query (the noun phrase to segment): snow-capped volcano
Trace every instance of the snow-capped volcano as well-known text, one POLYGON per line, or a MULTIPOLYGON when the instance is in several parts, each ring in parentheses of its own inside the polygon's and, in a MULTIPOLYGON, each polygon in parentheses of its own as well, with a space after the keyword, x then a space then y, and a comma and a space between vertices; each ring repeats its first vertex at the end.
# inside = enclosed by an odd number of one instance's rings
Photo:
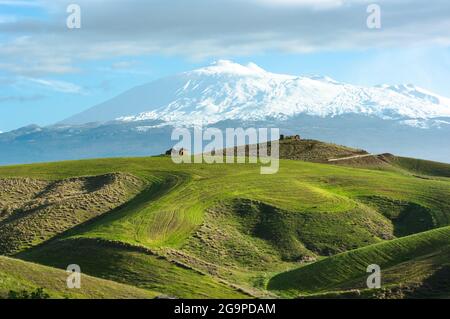
POLYGON ((378 117, 382 119, 399 120, 408 125, 419 125, 424 121, 440 117, 450 117, 450 100, 412 85, 382 85, 374 87, 364 87, 341 83, 327 77, 309 77, 270 73, 254 64, 242 65, 230 61, 222 60, 210 66, 158 80, 132 89, 119 96, 64 121, 65 124, 79 124, 91 122, 105 122, 113 120, 131 121, 144 120, 161 120, 169 124, 210 124, 226 120, 261 120, 265 118, 285 118, 302 114, 323 117, 331 117, 347 114, 369 115, 378 117))
POLYGON ((287 135, 300 134, 304 137, 364 149, 372 153, 389 153, 450 163, 450 100, 413 85, 384 85, 365 87, 341 83, 328 77, 314 76, 300 76, 270 73, 254 64, 242 65, 228 61, 219 61, 210 66, 164 78, 132 89, 114 98, 55 125, 40 127, 32 125, 0 135, 0 164, 8 164, 88 158, 142 156, 161 154, 174 145, 171 138, 174 126, 210 125, 223 130, 232 127, 279 127, 281 134, 287 135))

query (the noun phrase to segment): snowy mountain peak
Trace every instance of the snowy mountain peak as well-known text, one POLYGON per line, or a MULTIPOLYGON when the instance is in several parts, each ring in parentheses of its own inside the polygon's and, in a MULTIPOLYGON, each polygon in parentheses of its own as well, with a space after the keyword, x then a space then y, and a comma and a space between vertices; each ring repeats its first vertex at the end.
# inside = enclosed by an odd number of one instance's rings
POLYGON ((251 63, 246 66, 227 60, 218 60, 209 66, 192 71, 186 74, 193 73, 208 75, 221 75, 226 74, 230 75, 247 76, 257 75, 258 76, 265 75, 267 72, 255 64, 251 63))
POLYGON ((314 80, 328 82, 336 84, 339 84, 339 82, 331 78, 332 77, 317 75, 311 75, 313 76, 308 76, 309 79, 314 80))
POLYGON ((419 99, 426 100, 434 104, 445 104, 450 105, 450 99, 440 96, 425 89, 416 86, 412 84, 407 84, 405 85, 385 85, 384 87, 391 90, 410 97, 419 99))
POLYGON ((283 118, 304 114, 313 116, 330 117, 346 114, 356 114, 374 116, 384 119, 397 120, 407 124, 439 117, 450 117, 450 100, 412 85, 383 85, 375 87, 363 87, 338 82, 328 77, 315 76, 305 77, 271 73, 252 63, 243 65, 226 60, 220 60, 209 66, 163 79, 132 89, 113 99, 90 109, 63 122, 67 124, 78 124, 92 122, 104 122, 112 120, 159 120, 169 124, 182 125, 196 124, 201 122, 210 124, 225 120, 261 120, 268 117, 283 118))

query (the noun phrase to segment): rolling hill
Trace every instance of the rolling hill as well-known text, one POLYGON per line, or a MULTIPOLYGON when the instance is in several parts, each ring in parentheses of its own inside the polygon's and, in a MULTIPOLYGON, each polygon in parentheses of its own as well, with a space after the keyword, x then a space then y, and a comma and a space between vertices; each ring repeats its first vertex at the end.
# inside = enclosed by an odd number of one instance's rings
POLYGON ((154 298, 162 294, 154 292, 148 290, 138 289, 134 287, 92 277, 86 275, 82 275, 81 280, 82 289, 68 289, 66 283, 67 275, 66 271, 23 261, 0 256, 0 299, 8 297, 10 291, 19 292, 26 291, 29 293, 34 291, 39 288, 43 288, 50 298, 59 299, 67 298, 74 299, 110 299, 114 298, 133 299, 145 299, 154 298))
MULTIPOLYGON (((279 141, 279 158, 282 159, 296 160, 319 163, 329 163, 329 159, 333 159, 350 157, 368 155, 367 151, 330 143, 326 143, 321 141, 306 139, 297 139, 293 136, 287 136, 279 141)), ((271 155, 271 146, 272 142, 269 141, 267 144, 250 145, 245 145, 245 155, 249 157, 249 151, 251 147, 258 149, 261 154, 271 155)), ((234 149, 229 149, 237 156, 238 147, 234 147, 234 149)), ((224 155, 227 153, 228 149, 223 150, 224 155)))
POLYGON ((382 271, 383 286, 387 288, 393 286, 400 289, 393 293, 424 297, 428 294, 437 297, 450 297, 449 279, 446 275, 450 269, 450 228, 446 227, 378 244, 343 253, 300 268, 276 276, 269 281, 268 289, 277 290, 284 294, 292 296, 330 291, 358 289, 368 289, 365 285, 367 277, 366 269, 368 265, 375 264, 379 265, 382 271), (441 279, 441 283, 436 282, 441 279))
MULTIPOLYGON (((387 153, 379 154, 371 154, 365 150, 348 147, 331 143, 308 139, 296 139, 295 136, 287 136, 279 141, 279 157, 282 159, 303 161, 317 163, 322 163, 359 168, 383 170, 388 170, 410 174, 423 178, 430 177, 450 177, 450 164, 411 158, 402 157, 387 153)), ((256 145, 257 149, 265 152, 270 156, 270 151, 271 141, 266 144, 262 144, 256 145)), ((250 145, 245 145, 245 155, 249 156, 250 145)), ((234 154, 237 154, 237 147, 234 147, 234 154)), ((227 150, 223 150, 224 156, 227 150)))
POLYGON ((0 202, 0 254, 10 254, 39 244, 77 225, 111 210, 126 202, 141 191, 144 185, 142 181, 130 175, 122 174, 108 174, 99 176, 74 178, 55 181, 47 181, 35 179, 14 179, 0 180, 0 186, 3 190, 0 202))
MULTIPOLYGON (((409 281, 402 279, 405 263, 424 270, 415 285, 425 284, 442 275, 448 262, 445 245, 449 244, 450 204, 450 181, 445 174, 445 165, 423 162, 420 170, 392 159, 388 168, 358 167, 332 164, 323 159, 365 153, 359 150, 307 140, 298 145, 286 144, 285 154, 294 158, 281 160, 279 174, 261 176, 259 164, 174 164, 169 157, 120 158, 74 161, 0 167, 2 223, 25 220, 17 230, 13 227, 0 243, 18 243, 3 252, 12 257, 64 270, 68 264, 77 263, 85 274, 173 297, 204 298, 280 298, 314 294, 338 293, 341 297, 359 285, 349 284, 358 278, 345 274, 347 267, 344 262, 332 263, 346 256, 358 256, 367 250, 367 257, 355 257, 361 264, 379 262, 388 268, 390 290, 409 281), (310 279, 324 284, 283 286, 283 277, 303 269, 318 269, 310 279), (336 272, 344 272, 342 283, 322 280, 321 265, 336 265, 336 272), (295 158, 297 149, 309 148, 308 162, 295 158), (66 208, 74 202, 86 205, 86 210, 66 208), (29 189, 26 196, 17 195, 17 184, 22 189, 29 189), (52 208, 46 209, 34 204, 42 202, 52 208), (318 161, 315 154, 325 154, 318 161), (13 203, 17 209, 5 208, 13 203), (45 233, 37 231, 44 225, 45 233)), ((296 280, 287 280, 295 285, 296 280)))

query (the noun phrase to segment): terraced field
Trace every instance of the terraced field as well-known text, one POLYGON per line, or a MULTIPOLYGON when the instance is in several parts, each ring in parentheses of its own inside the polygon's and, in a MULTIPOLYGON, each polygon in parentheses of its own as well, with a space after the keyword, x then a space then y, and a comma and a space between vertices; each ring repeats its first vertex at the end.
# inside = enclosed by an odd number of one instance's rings
MULTIPOLYGON (((415 269, 415 277, 420 279, 411 285, 409 297, 428 281, 427 291, 445 294, 445 290, 429 283, 446 269, 445 265, 450 261, 446 247, 450 241, 450 180, 439 170, 432 169, 435 174, 425 175, 426 169, 412 171, 404 167, 351 167, 282 159, 279 173, 274 175, 260 175, 260 166, 253 164, 174 164, 169 157, 105 159, 0 167, 0 183, 4 185, 1 198, 0 226, 10 231, 0 233, 1 254, 61 269, 76 262, 86 274, 170 296, 197 298, 215 298, 292 297, 321 294, 336 294, 344 296, 354 289, 362 289, 361 282, 367 265, 379 262, 390 275, 387 283, 391 289, 410 282, 404 269, 408 264, 415 269), (26 196, 18 196, 17 189, 29 189, 26 196), (364 273, 347 273, 350 268, 364 273), (303 272, 308 274, 305 282, 303 272)), ((365 294, 371 298, 379 295, 365 294)))

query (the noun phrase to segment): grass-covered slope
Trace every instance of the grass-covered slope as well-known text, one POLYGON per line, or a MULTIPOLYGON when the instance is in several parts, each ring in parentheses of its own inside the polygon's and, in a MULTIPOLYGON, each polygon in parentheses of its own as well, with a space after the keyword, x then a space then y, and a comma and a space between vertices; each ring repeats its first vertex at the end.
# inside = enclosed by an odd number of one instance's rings
POLYGON ((126 202, 141 191, 144 186, 143 181, 129 174, 122 174, 112 173, 98 176, 69 178, 61 180, 45 180, 26 178, 0 179, 1 196, 0 201, 0 254, 12 254, 36 245, 52 237, 115 208, 126 202))
POLYGON ((247 199, 261 202, 282 209, 294 212, 325 213, 342 213, 361 207, 360 197, 369 198, 374 196, 413 203, 428 209, 432 217, 434 227, 449 225, 450 205, 450 181, 420 179, 394 172, 376 171, 294 161, 281 161, 279 174, 270 175, 260 175, 258 165, 195 164, 175 165, 168 157, 153 158, 125 159, 112 159, 44 164, 0 168, 0 176, 27 176, 33 178, 69 178, 84 175, 99 175, 119 171, 133 174, 146 180, 149 186, 135 201, 83 230, 83 237, 102 237, 114 240, 121 240, 153 247, 169 246, 178 248, 203 223, 206 210, 226 200, 239 199, 247 199))
POLYGON ((52 268, 15 259, 0 256, 0 298, 7 298, 10 291, 19 292, 25 291, 29 293, 34 291, 39 288, 43 288, 46 293, 52 298, 89 299, 108 299, 112 298, 139 299, 153 298, 162 294, 147 290, 139 289, 134 287, 92 277, 85 275, 81 275, 81 289, 67 289, 67 281, 68 274, 64 270, 52 268))
POLYGON ((297 262, 314 259, 316 256, 331 255, 391 238, 392 228, 389 222, 379 214, 365 207, 358 207, 353 210, 336 214, 324 212, 309 213, 288 211, 255 201, 236 199, 230 202, 222 204, 208 210, 203 224, 182 249, 191 252, 198 257, 213 262, 221 259, 223 263, 233 264, 250 269, 256 269, 263 270, 283 262, 297 262), (352 230, 348 225, 351 220, 352 230))
POLYGON ((381 154, 379 155, 374 155, 359 157, 355 157, 337 161, 330 162, 330 164, 339 165, 358 168, 362 168, 382 170, 395 171, 412 175, 419 178, 437 177, 450 178, 450 164, 436 162, 418 159, 401 157, 390 154, 381 154))
POLYGON ((387 197, 379 196, 361 196, 359 200, 374 208, 390 220, 391 220, 394 228, 394 235, 397 237, 401 237, 429 230, 434 228, 433 214, 429 209, 421 205, 412 202, 401 200, 395 200, 387 197))
MULTIPOLYGON (((336 159, 368 154, 366 151, 345 146, 307 139, 297 140, 293 138, 287 138, 279 141, 279 155, 280 159, 291 160, 298 160, 319 163, 327 163, 331 159, 336 159)), ((271 150, 271 142, 265 144, 251 145, 261 150, 260 154, 270 154, 271 150)), ((250 147, 248 144, 245 148, 245 153, 248 157, 250 147)), ((237 146, 233 149, 236 156, 237 154, 237 146)), ((224 155, 231 149, 223 151, 224 155)))
MULTIPOLYGON (((330 143, 314 140, 305 139, 299 140, 291 138, 287 138, 279 141, 279 155, 281 159, 296 160, 318 163, 324 163, 343 166, 366 169, 372 169, 414 174, 418 177, 425 177, 429 176, 450 178, 450 164, 436 162, 418 159, 408 158, 396 156, 388 153, 382 154, 369 154, 367 151, 330 143)), ((257 148, 262 150, 263 154, 270 154, 270 143, 267 145, 263 144, 257 145, 257 148)), ((245 146, 245 155, 249 155, 249 146, 245 146)), ((237 154, 237 148, 234 148, 234 153, 237 154)))
POLYGON ((244 290, 254 296, 275 296, 265 290, 266 283, 274 274, 296 268, 304 262, 363 247, 420 231, 450 225, 450 179, 420 179, 402 172, 372 170, 287 160, 281 160, 279 173, 272 175, 260 175, 260 165, 250 164, 190 164, 176 165, 167 157, 149 158, 104 159, 4 167, 0 167, 0 179, 25 178, 42 181, 51 181, 77 179, 86 176, 101 176, 114 173, 133 175, 144 183, 140 193, 124 204, 75 225, 54 237, 44 239, 38 246, 19 252, 18 257, 63 269, 70 263, 78 263, 87 274, 121 282, 179 297, 248 297, 244 290), (421 217, 417 224, 416 214, 421 217))
MULTIPOLYGON (((450 226, 391 241, 381 243, 336 255, 298 269, 279 274, 271 279, 268 285, 269 290, 277 291, 284 295, 293 296, 323 292, 367 288, 366 281, 368 275, 366 271, 369 265, 376 264, 380 266, 382 271, 382 285, 387 286, 421 282, 432 277, 437 272, 450 264, 450 226)), ((450 293, 450 285, 444 288, 450 293)))
POLYGON ((340 145, 332 144, 314 140, 302 140, 298 141, 294 139, 280 140, 280 159, 300 160, 312 162, 327 163, 331 159, 335 159, 367 154, 367 152, 360 149, 356 149, 340 145))
POLYGON ((78 238, 58 241, 37 248, 28 252, 21 254, 17 257, 60 268, 64 268, 71 263, 76 263, 81 267, 82 271, 95 276, 153 291, 161 291, 166 295, 182 298, 249 298, 250 296, 237 288, 219 281, 208 275, 203 274, 183 264, 171 261, 147 249, 119 243, 100 240, 78 238))
POLYGON ((422 175, 446 177, 450 177, 450 164, 436 162, 417 159, 408 158, 402 157, 393 157, 390 162, 394 165, 414 173, 422 175))

